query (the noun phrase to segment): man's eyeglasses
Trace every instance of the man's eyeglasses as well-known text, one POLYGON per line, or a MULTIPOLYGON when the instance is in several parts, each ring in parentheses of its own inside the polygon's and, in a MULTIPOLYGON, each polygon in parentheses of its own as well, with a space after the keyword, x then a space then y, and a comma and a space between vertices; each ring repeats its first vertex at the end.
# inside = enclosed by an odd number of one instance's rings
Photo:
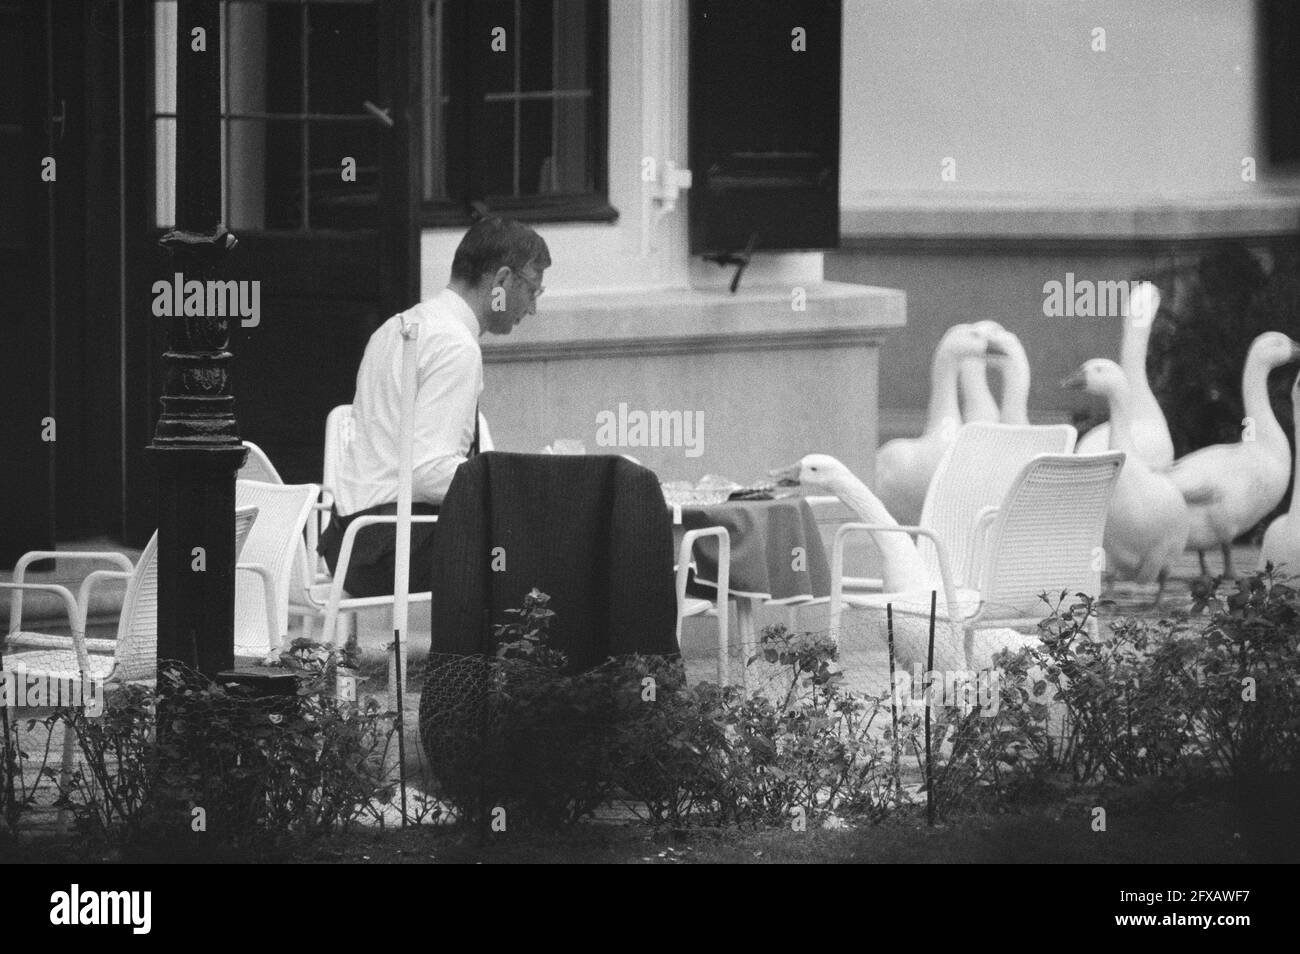
POLYGON ((545 287, 538 282, 534 282, 526 275, 520 271, 512 269, 513 273, 523 280, 530 290, 531 297, 534 301, 541 296, 545 291, 545 287))

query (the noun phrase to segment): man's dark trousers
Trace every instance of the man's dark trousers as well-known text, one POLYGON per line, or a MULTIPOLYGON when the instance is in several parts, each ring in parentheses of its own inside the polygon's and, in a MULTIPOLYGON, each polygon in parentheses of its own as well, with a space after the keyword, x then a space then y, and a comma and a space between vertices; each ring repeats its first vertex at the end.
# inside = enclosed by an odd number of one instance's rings
MULTIPOLYGON (((392 595, 394 590, 396 543, 396 525, 375 525, 361 528, 356 535, 344 587, 350 596, 361 597, 392 595)), ((410 592, 428 591, 431 581, 435 524, 412 524, 409 575, 410 592)), ((332 574, 336 570, 345 531, 353 520, 366 515, 396 515, 397 503, 389 503, 366 509, 344 518, 334 511, 329 525, 321 535, 318 550, 323 555, 332 574)), ((412 503, 412 515, 437 515, 440 507, 422 503, 412 503)))

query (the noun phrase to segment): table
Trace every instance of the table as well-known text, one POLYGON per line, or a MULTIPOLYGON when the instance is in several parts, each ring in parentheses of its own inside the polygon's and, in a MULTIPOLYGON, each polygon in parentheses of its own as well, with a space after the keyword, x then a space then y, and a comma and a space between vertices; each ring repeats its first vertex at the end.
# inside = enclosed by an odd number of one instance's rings
MULTIPOLYGON (((714 505, 681 507, 681 523, 674 527, 676 547, 685 531, 714 526, 725 526, 731 539, 730 596, 737 600, 737 621, 746 662, 757 649, 755 614, 759 603, 796 604, 830 597, 830 572, 817 521, 807 502, 800 495, 770 500, 729 501, 714 505)), ((696 569, 687 591, 716 601, 717 540, 705 537, 696 544, 694 555, 696 569)))

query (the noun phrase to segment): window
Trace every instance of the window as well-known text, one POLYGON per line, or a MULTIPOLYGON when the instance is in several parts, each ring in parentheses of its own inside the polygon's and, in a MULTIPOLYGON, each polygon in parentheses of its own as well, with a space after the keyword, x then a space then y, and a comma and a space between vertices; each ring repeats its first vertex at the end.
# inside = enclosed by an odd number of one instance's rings
MULTIPOLYGON (((221 4, 223 220, 235 229, 278 231, 373 228, 377 225, 379 126, 383 121, 376 105, 379 47, 376 6, 366 0, 228 0, 221 4)), ((175 223, 175 185, 176 1, 155 3, 155 61, 157 98, 155 104, 157 198, 154 224, 164 229, 175 223)))
POLYGON ((427 0, 422 11, 422 76, 424 109, 422 188, 425 225, 449 225, 467 222, 475 209, 506 213, 537 221, 610 221, 618 214, 608 205, 606 189, 606 112, 607 108, 608 4, 602 0, 427 0))

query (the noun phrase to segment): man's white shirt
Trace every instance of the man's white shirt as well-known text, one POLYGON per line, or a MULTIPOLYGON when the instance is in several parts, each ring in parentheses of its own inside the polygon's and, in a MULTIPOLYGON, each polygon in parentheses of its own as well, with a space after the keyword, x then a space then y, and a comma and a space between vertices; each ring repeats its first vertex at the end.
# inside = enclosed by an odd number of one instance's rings
POLYGON ((402 323, 418 322, 418 387, 414 436, 413 502, 440 504, 459 465, 465 461, 473 438, 478 402, 484 386, 478 322, 468 304, 451 289, 446 290, 385 322, 369 339, 359 370, 352 412, 354 435, 337 477, 336 506, 341 517, 397 500, 402 359, 402 323))

